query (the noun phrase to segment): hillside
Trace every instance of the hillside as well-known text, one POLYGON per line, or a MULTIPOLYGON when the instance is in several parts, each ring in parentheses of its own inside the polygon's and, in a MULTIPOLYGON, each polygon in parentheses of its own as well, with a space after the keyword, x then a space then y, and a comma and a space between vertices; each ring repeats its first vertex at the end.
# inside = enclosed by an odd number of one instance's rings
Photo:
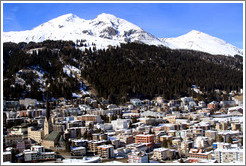
POLYGON ((187 95, 191 93, 190 89, 192 85, 196 85, 200 86, 202 91, 206 92, 203 97, 212 100, 214 89, 235 90, 240 90, 243 86, 242 56, 229 57, 223 56, 215 56, 201 52, 182 50, 174 50, 164 47, 159 47, 133 43, 123 44, 119 47, 94 51, 90 49, 83 51, 75 48, 75 43, 66 41, 46 41, 39 43, 4 43, 4 97, 8 98, 29 97, 38 97, 41 99, 44 92, 44 82, 51 82, 50 90, 54 98, 62 97, 71 98, 73 93, 78 92, 81 88, 81 83, 77 76, 69 72, 68 69, 76 71, 92 85, 97 90, 98 95, 110 100, 110 102, 115 103, 123 102, 132 97, 147 98, 152 98, 159 95, 169 99, 187 95), (29 52, 34 48, 43 48, 38 51, 29 52), (26 70, 33 71, 28 73, 22 74, 26 70))

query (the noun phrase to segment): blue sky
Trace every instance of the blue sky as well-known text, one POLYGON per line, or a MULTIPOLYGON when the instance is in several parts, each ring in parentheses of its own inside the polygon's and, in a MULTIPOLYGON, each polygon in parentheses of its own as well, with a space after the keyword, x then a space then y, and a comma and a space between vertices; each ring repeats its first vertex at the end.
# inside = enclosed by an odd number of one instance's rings
POLYGON ((94 19, 98 15, 102 13, 108 13, 124 19, 137 25, 157 37, 176 37, 184 34, 194 29, 222 39, 240 48, 243 48, 243 3, 153 3, 78 3, 3 3, 3 32, 13 31, 29 30, 49 20, 68 13, 72 13, 84 19, 94 19))

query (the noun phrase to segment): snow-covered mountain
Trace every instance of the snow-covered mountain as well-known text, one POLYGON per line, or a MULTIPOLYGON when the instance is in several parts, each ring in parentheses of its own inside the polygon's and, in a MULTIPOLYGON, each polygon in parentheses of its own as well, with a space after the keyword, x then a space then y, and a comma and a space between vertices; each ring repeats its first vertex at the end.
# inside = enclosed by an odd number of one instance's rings
POLYGON ((102 13, 92 20, 84 20, 73 14, 66 14, 51 20, 31 30, 24 31, 18 32, 5 32, 3 35, 3 39, 5 42, 9 41, 16 42, 28 42, 32 41, 36 42, 40 42, 48 39, 53 40, 74 40, 72 41, 81 40, 85 40, 90 43, 92 42, 96 44, 97 48, 103 48, 109 45, 116 46, 120 43, 133 42, 140 42, 151 45, 163 45, 162 41, 139 27, 123 19, 118 18, 110 14, 102 13))
POLYGON ((73 14, 66 14, 51 20, 36 27, 31 30, 22 31, 14 32, 3 32, 3 41, 6 42, 31 42, 29 41, 40 42, 50 39, 51 40, 70 40, 74 41, 81 40, 86 40, 87 43, 95 43, 97 48, 98 49, 103 48, 107 48, 109 45, 114 46, 121 44, 119 43, 133 42, 137 42, 144 43, 149 45, 164 46, 174 49, 192 49, 207 52, 212 54, 233 55, 237 54, 242 55, 242 50, 239 49, 229 44, 222 40, 197 31, 192 31, 185 35, 175 38, 164 38, 160 39, 156 37, 145 31, 139 27, 123 19, 114 16, 110 14, 102 13, 92 20, 86 20, 79 17, 73 14))
POLYGON ((161 40, 165 42, 170 44, 172 49, 188 49, 200 51, 205 52, 212 54, 228 55, 232 55, 232 56, 236 54, 241 55, 243 55, 243 50, 240 49, 220 39, 209 35, 202 32, 196 31, 197 30, 192 30, 186 34, 175 38, 161 38, 161 40))

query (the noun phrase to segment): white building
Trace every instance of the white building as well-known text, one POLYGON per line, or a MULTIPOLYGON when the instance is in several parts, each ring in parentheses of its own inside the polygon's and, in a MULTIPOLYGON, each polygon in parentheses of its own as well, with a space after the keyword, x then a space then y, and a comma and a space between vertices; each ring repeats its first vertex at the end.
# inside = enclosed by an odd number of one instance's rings
POLYGON ((55 160, 55 152, 41 152, 28 150, 24 150, 23 155, 24 153, 24 158, 25 162, 37 161, 44 160, 55 160))
POLYGON ((209 146, 208 143, 208 137, 206 137, 198 136, 195 141, 194 144, 194 146, 198 148, 198 149, 208 147, 209 146))
POLYGON ((181 99, 181 100, 184 105, 190 103, 188 102, 194 101, 193 98, 194 97, 184 97, 182 98, 181 99))
POLYGON ((237 107, 232 107, 228 108, 228 115, 242 116, 243 114, 243 106, 235 106, 237 107))
POLYGON ((230 106, 234 106, 235 105, 235 101, 220 101, 220 105, 221 107, 230 106))
POLYGON ((129 155, 128 153, 128 163, 149 163, 148 156, 145 151, 137 151, 133 150, 129 155))
POLYGON ((45 150, 44 146, 40 146, 36 145, 37 146, 32 146, 31 149, 31 151, 44 152, 45 152, 45 150))
POLYGON ((164 148, 157 148, 159 149, 154 149, 153 151, 154 153, 152 158, 156 160, 164 160, 168 158, 168 149, 164 148))
POLYGON ((206 103, 203 101, 199 101, 198 106, 202 108, 206 108, 206 103))
POLYGON ((244 151, 243 149, 215 149, 214 151, 214 155, 215 161, 216 159, 218 163, 236 163, 238 162, 243 163, 243 157, 244 159, 243 155, 244 151))
POLYGON ((91 109, 91 107, 87 105, 83 104, 84 105, 79 105, 79 109, 83 111, 86 111, 91 109))
POLYGON ((99 130, 99 128, 102 130, 112 130, 113 129, 113 125, 110 123, 98 124, 97 122, 96 126, 99 130))
POLYGON ((113 130, 128 129, 129 127, 129 125, 127 125, 131 122, 130 121, 129 119, 119 119, 115 120, 111 121, 111 122, 113 129, 113 130))
POLYGON ((139 99, 130 99, 130 103, 134 105, 134 106, 138 106, 142 104, 142 101, 139 99))

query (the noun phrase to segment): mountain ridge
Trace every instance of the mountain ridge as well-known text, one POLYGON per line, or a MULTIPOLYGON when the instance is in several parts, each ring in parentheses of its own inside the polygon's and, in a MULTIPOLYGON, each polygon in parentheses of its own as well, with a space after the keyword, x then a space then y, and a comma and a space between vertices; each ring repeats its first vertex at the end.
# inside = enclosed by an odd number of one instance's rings
POLYGON ((118 18, 111 14, 103 13, 97 16, 95 19, 87 20, 81 18, 72 13, 69 13, 50 20, 30 30, 23 31, 19 31, 3 32, 3 42, 28 42, 32 41, 37 42, 41 42, 45 40, 71 40, 75 42, 77 40, 85 40, 89 43, 95 43, 97 48, 98 49, 107 48, 109 45, 114 46, 118 46, 122 43, 133 42, 143 43, 149 45, 163 46, 168 47, 172 49, 188 49, 200 51, 205 52, 212 54, 228 55, 233 56, 236 54, 243 55, 243 51, 240 49, 218 38, 209 35, 199 31, 193 30, 186 34, 175 38, 159 38, 144 30, 140 27, 124 19, 118 18))
POLYGON ((225 52, 229 52, 226 54, 229 55, 236 54, 243 55, 243 50, 240 49, 223 40, 218 38, 196 30, 191 30, 191 31, 183 35, 177 37, 171 38, 161 38, 162 41, 165 41, 175 46, 171 49, 189 49, 194 50, 207 52, 211 54, 225 54, 225 52), (225 47, 220 47, 223 46, 225 47))

